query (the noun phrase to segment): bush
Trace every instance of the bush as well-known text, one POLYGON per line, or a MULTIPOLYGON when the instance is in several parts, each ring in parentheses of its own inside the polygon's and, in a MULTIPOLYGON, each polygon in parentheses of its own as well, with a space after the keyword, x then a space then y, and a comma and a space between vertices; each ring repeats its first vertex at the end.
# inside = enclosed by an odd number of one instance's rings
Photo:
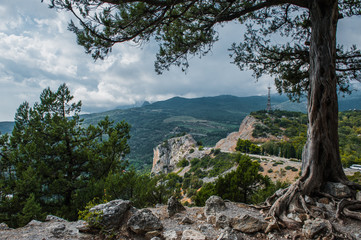
POLYGON ((189 165, 189 161, 184 158, 182 160, 177 163, 177 167, 185 167, 189 165))
POLYGON ((270 169, 266 172, 271 173, 273 172, 273 169, 270 169))

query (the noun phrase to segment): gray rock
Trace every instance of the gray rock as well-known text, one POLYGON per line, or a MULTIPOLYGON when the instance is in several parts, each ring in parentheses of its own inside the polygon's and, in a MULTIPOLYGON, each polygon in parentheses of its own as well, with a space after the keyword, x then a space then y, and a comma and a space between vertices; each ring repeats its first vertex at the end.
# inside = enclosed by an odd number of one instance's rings
POLYGON ((198 226, 199 231, 207 237, 209 237, 206 239, 208 239, 217 235, 217 231, 215 229, 212 224, 209 224, 205 223, 198 226))
POLYGON ((361 191, 358 191, 356 194, 356 200, 361 201, 361 191))
POLYGON ((234 230, 240 231, 246 233, 253 233, 266 230, 267 225, 268 224, 264 221, 257 218, 251 216, 247 214, 241 218, 234 218, 231 222, 231 224, 234 230))
POLYGON ((177 232, 174 230, 171 230, 163 232, 163 236, 165 240, 176 240, 178 239, 177 232))
POLYGON ((170 198, 169 199, 167 205, 167 209, 169 216, 170 217, 171 217, 177 213, 181 212, 186 210, 184 206, 173 196, 170 198))
POLYGON ((318 234, 325 230, 327 230, 327 225, 325 221, 321 219, 317 218, 313 220, 306 220, 303 226, 302 232, 305 238, 306 237, 307 239, 311 239, 313 238, 318 234))
POLYGON ((142 209, 133 214, 130 219, 129 219, 127 224, 130 229, 134 232, 138 234, 142 234, 151 231, 160 230, 164 227, 163 226, 159 218, 154 215, 149 209, 142 209))
POLYGON ((183 231, 181 240, 205 240, 207 239, 205 235, 204 235, 200 232, 192 229, 188 229, 183 231))
POLYGON ((145 235, 145 238, 148 239, 152 239, 158 237, 158 239, 161 235, 162 234, 158 231, 149 231, 151 232, 147 232, 145 235))
POLYGON ((327 182, 324 189, 325 192, 328 193, 333 196, 339 198, 343 198, 350 197, 351 195, 351 191, 348 186, 345 185, 341 183, 327 182))
POLYGON ((228 227, 224 229, 221 233, 217 239, 218 240, 242 240, 242 238, 239 233, 236 232, 231 229, 233 228, 228 227))
POLYGON ((0 230, 10 230, 11 228, 10 229, 6 223, 0 223, 0 230))
POLYGON ((216 220, 216 224, 215 224, 217 228, 225 228, 229 227, 230 223, 230 222, 226 215, 222 214, 218 216, 217 216, 216 220))
POLYGON ((186 216, 181 220, 181 224, 192 224, 195 222, 187 216, 186 216))
POLYGON ((66 231, 66 227, 64 223, 57 223, 59 224, 55 224, 49 227, 49 229, 48 229, 53 236, 57 238, 61 238, 65 235, 66 231))
POLYGON ((158 237, 154 237, 149 240, 160 240, 162 239, 158 237))
POLYGON ((52 215, 47 215, 45 221, 49 221, 60 222, 66 222, 66 220, 62 218, 52 215))
POLYGON ((88 220, 91 225, 99 223, 100 224, 106 228, 115 228, 119 227, 127 211, 130 209, 131 205, 130 201, 124 200, 114 200, 107 203, 98 205, 90 209, 89 212, 91 212, 95 214, 95 215, 99 214, 99 218, 94 217, 88 220))
POLYGON ((226 210, 226 206, 224 200, 218 196, 212 196, 208 199, 207 200, 205 204, 204 211, 204 212, 206 216, 212 215, 216 215, 216 213, 218 213, 222 211, 226 210))
POLYGON ((28 227, 41 226, 42 222, 37 220, 31 220, 26 226, 28 227))

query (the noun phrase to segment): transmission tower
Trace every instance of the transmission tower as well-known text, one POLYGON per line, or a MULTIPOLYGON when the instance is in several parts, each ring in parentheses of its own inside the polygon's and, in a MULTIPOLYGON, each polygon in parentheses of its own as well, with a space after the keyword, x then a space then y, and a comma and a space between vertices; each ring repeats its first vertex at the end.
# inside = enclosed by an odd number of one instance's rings
POLYGON ((268 98, 266 111, 268 112, 272 110, 271 105, 271 99, 270 92, 271 88, 272 87, 268 86, 268 98))

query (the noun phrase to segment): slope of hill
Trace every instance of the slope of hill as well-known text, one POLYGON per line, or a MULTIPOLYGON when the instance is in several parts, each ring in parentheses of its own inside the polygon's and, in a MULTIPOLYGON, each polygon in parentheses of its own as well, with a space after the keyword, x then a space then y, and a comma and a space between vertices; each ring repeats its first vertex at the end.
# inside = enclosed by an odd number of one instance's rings
MULTIPOLYGON (((128 157, 136 168, 150 168, 152 163, 153 148, 165 140, 181 134, 185 132, 192 134, 196 141, 201 142, 207 146, 213 146, 221 139, 227 136, 229 133, 237 131, 241 122, 250 112, 264 109, 267 102, 267 96, 239 97, 224 95, 215 97, 206 97, 190 99, 177 97, 162 101, 144 105, 140 107, 125 109, 120 109, 99 113, 83 115, 85 125, 94 124, 108 115, 110 119, 116 122, 124 120, 132 125, 130 142, 131 153, 128 157)), ((306 104, 304 100, 299 103, 290 102, 286 96, 273 95, 271 99, 273 109, 279 109, 306 112, 306 104)), ((344 98, 340 98, 340 111, 351 108, 361 109, 361 95, 354 95, 344 98)), ((13 122, 0 122, 0 131, 3 133, 10 133, 13 126, 13 122)))

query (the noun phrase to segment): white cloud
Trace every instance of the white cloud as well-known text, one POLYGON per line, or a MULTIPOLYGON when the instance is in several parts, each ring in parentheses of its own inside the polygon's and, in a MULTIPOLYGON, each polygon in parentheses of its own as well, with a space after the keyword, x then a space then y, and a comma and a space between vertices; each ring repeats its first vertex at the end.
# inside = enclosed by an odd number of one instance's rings
MULTIPOLYGON (((122 105, 132 104, 145 100, 153 102, 176 96, 190 97, 213 96, 224 94, 229 94, 241 96, 260 95, 266 95, 269 82, 273 83, 273 78, 265 76, 256 83, 250 72, 240 72, 236 66, 232 65, 227 50, 233 41, 239 41, 243 33, 243 27, 234 23, 225 25, 220 31, 220 41, 215 43, 212 53, 200 59, 194 58, 190 60, 190 67, 185 75, 178 67, 172 67, 170 71, 158 76, 154 71, 154 62, 158 44, 152 42, 141 47, 134 47, 129 44, 116 45, 108 57, 103 61, 94 62, 91 56, 85 54, 83 48, 77 45, 75 35, 67 30, 67 24, 70 18, 68 13, 53 10, 39 0, 13 0, 0 2, 0 109, 0 121, 12 119, 16 109, 22 101, 27 100, 31 102, 38 101, 39 95, 43 89, 49 86, 55 91, 61 83, 66 82, 76 98, 83 101, 83 109, 109 109, 122 105)), ((361 41, 360 35, 354 26, 360 22, 360 17, 340 21, 339 34, 339 39, 347 44, 361 41)), ((272 91, 276 92, 273 86, 272 91)))

